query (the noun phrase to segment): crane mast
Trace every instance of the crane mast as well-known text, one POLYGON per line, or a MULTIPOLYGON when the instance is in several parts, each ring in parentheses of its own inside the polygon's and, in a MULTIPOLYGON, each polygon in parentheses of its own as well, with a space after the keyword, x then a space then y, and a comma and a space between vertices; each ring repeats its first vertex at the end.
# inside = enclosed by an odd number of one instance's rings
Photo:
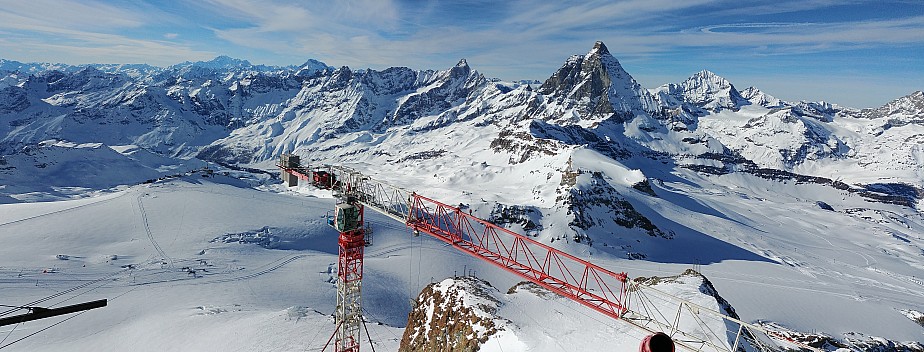
POLYGON ((365 244, 365 230, 363 226, 363 219, 364 207, 351 196, 345 194, 341 202, 335 206, 335 214, 327 221, 339 232, 338 243, 339 250, 338 267, 336 321, 338 328, 335 334, 335 352, 358 352, 359 348, 362 320, 362 297, 363 255, 365 244))

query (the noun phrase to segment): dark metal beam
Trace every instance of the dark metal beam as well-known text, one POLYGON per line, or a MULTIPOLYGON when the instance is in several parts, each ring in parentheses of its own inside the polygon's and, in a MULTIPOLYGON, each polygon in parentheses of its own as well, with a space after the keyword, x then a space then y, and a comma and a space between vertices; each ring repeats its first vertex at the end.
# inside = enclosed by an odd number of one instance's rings
POLYGON ((31 309, 30 313, 4 318, 0 318, 0 326, 11 325, 29 321, 47 318, 67 314, 103 307, 107 306, 107 300, 105 299, 56 308, 26 307, 22 309, 31 309))

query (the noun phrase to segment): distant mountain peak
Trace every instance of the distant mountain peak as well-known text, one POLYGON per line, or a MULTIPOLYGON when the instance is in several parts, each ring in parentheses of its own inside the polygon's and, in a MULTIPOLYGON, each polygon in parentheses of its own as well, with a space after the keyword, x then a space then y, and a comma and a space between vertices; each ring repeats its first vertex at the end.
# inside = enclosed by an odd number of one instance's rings
POLYGON ((248 67, 252 66, 250 62, 246 60, 234 58, 226 55, 220 55, 209 61, 200 61, 193 64, 197 64, 196 65, 214 68, 237 68, 248 67))
POLYGON ((758 105, 769 108, 780 108, 786 106, 787 104, 781 100, 773 96, 766 93, 755 87, 751 86, 743 90, 739 91, 740 95, 755 105, 758 105))
POLYGON ((622 119, 657 111, 655 102, 649 93, 638 84, 622 67, 616 58, 611 55, 608 49, 602 41, 597 41, 589 52, 585 56, 576 55, 569 58, 560 69, 542 84, 538 91, 542 94, 572 99, 580 104, 577 113, 583 119, 590 117, 594 119, 607 118, 618 114, 622 119))
POLYGON ((301 65, 297 67, 296 75, 301 76, 312 76, 317 74, 328 70, 332 71, 336 69, 320 61, 312 59, 309 59, 301 65))
POLYGON ((919 120, 924 119, 924 92, 920 91, 916 91, 912 93, 894 100, 875 110, 884 116, 897 115, 904 117, 905 119, 918 121, 919 120))
POLYGON ((919 90, 912 93, 904 97, 897 99, 898 100, 904 100, 915 101, 919 102, 924 101, 924 92, 923 92, 919 90))
POLYGON ((603 41, 596 41, 590 52, 588 52, 587 56, 590 56, 595 54, 600 55, 610 55, 610 53, 603 41))
POLYGON ((658 87, 656 91, 670 96, 679 101, 687 104, 686 110, 697 115, 703 115, 707 111, 718 112, 724 109, 737 110, 740 106, 752 103, 743 97, 730 81, 708 70, 704 69, 694 74, 679 84, 669 84, 658 87))
POLYGON ((74 73, 78 75, 83 74, 94 74, 98 72, 100 72, 100 70, 95 67, 88 65, 87 66, 83 66, 74 73))
POLYGON ((718 75, 711 71, 705 69, 695 73, 685 80, 685 82, 699 82, 714 83, 714 85, 724 87, 731 86, 731 84, 728 80, 723 77, 718 75))
POLYGON ((468 64, 466 59, 462 58, 456 65, 456 67, 469 67, 469 64, 468 64))
POLYGON ((707 69, 703 69, 692 75, 692 76, 687 80, 696 78, 705 79, 712 79, 728 81, 726 79, 707 69))

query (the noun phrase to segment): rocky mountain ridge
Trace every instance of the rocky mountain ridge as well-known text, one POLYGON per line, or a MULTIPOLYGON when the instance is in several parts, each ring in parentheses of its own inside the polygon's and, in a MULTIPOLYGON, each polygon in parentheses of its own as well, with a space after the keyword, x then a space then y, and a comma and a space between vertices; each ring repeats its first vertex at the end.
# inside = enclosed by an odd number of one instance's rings
MULTIPOLYGON (((568 301, 552 292, 531 282, 521 282, 503 292, 484 280, 468 276, 458 276, 427 285, 416 298, 398 351, 475 351, 499 345, 511 348, 522 348, 521 336, 528 336, 531 331, 553 327, 549 321, 536 321, 531 315, 538 314, 531 305, 540 303, 557 314, 555 328, 569 330, 576 320, 571 314, 580 314, 582 308, 561 309, 578 303, 568 301)), ((775 322, 758 321, 757 325, 787 339, 827 351, 888 352, 923 352, 924 345, 915 341, 900 342, 854 332, 845 333, 839 338, 822 333, 796 331, 775 322)), ((660 277, 656 276, 634 278, 634 282, 665 292, 684 292, 685 300, 735 319, 740 319, 731 303, 723 297, 708 278, 701 273, 689 269, 678 275, 660 277)), ((787 351, 797 346, 771 345, 753 346, 751 340, 740 341, 741 350, 787 351)), ((625 325, 610 339, 619 346, 625 336, 634 336, 637 332, 625 325)), ((719 341, 732 345, 735 336, 727 336, 728 341, 719 341)), ((708 324, 712 321, 700 320, 698 324, 708 324)))
POLYGON ((684 81, 650 90, 642 88, 600 42, 584 55, 574 55, 540 86, 533 82, 506 83, 484 77, 464 61, 440 71, 396 67, 383 70, 336 68, 310 61, 301 66, 271 67, 228 58, 163 68, 3 64, 15 70, 0 71, 0 180, 0 203, 44 199, 38 193, 69 197, 94 189, 141 182, 197 164, 199 159, 232 167, 273 168, 272 162, 280 153, 298 153, 306 164, 340 163, 355 166, 376 178, 454 204, 548 245, 585 257, 602 256, 670 263, 715 263, 733 261, 771 261, 814 275, 811 263, 826 257, 767 251, 759 242, 781 231, 818 235, 845 223, 851 226, 837 235, 889 256, 889 265, 855 263, 861 276, 873 272, 917 284, 914 277, 901 274, 903 266, 920 267, 919 211, 924 193, 924 94, 916 92, 877 109, 854 109, 823 102, 785 102, 752 87, 740 92, 731 82, 705 70, 684 81), (46 182, 64 174, 63 180, 87 180, 77 185, 46 182), (765 215, 785 211, 785 221, 765 215), (111 178, 90 177, 103 172, 111 178))
POLYGON ((263 163, 286 151, 307 154, 309 160, 335 160, 381 165, 394 162, 409 166, 423 162, 461 163, 494 160, 489 164, 510 167, 535 167, 533 175, 545 174, 554 179, 571 172, 594 175, 581 183, 552 188, 541 184, 550 178, 532 178, 534 199, 511 205, 547 209, 535 225, 559 234, 546 239, 560 238, 594 243, 587 230, 599 221, 588 217, 584 199, 595 192, 614 194, 596 216, 622 218, 621 227, 668 239, 671 229, 662 229, 635 210, 622 193, 648 187, 648 178, 663 179, 671 166, 711 175, 743 172, 769 179, 830 184, 835 180, 872 199, 914 207, 924 195, 921 159, 924 124, 920 91, 876 109, 855 110, 821 102, 784 102, 754 88, 738 91, 732 83, 706 69, 681 82, 646 91, 626 72, 601 41, 587 53, 573 56, 535 90, 528 84, 507 84, 486 78, 463 61, 448 70, 432 71, 397 67, 379 71, 336 68, 311 60, 300 66, 272 67, 222 56, 206 62, 188 62, 161 69, 88 66, 28 65, 4 61, 4 84, 0 91, 0 152, 13 156, 24 147, 49 140, 117 146, 132 145, 171 157, 196 157, 229 165, 263 163), (593 150, 625 168, 607 176, 592 165, 568 171, 565 161, 582 149, 593 150), (606 191, 608 180, 627 170, 641 170, 642 177, 606 191), (549 223, 557 211, 570 220, 568 229, 549 223), (652 164, 668 165, 668 169, 653 168, 652 164))

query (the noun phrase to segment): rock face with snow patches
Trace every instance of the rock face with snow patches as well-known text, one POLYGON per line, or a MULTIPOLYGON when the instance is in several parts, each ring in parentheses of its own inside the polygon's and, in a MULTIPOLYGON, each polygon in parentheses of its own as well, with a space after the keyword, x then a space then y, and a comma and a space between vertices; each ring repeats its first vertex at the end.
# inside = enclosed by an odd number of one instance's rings
MULTIPOLYGON (((227 57, 160 68, 144 65, 95 64, 91 65, 29 64, 0 60, 0 204, 83 196, 94 190, 140 183, 202 167, 206 161, 267 173, 278 154, 297 153, 307 165, 346 164, 387 182, 459 207, 541 242, 579 256, 646 260, 657 263, 685 264, 771 261, 809 276, 812 283, 830 276, 810 264, 854 249, 882 252, 880 264, 862 255, 838 266, 850 269, 858 285, 887 277, 896 292, 907 293, 901 283, 921 281, 902 272, 920 269, 924 167, 924 93, 916 92, 874 109, 854 109, 827 102, 783 101, 754 87, 739 91, 731 82, 708 70, 651 90, 642 88, 600 41, 585 54, 572 56, 546 80, 507 82, 485 77, 463 60, 444 70, 334 68, 312 59, 298 66, 265 66, 227 57), (776 240, 789 248, 793 237, 771 238, 781 231, 813 244, 813 255, 778 253, 776 240), (837 240, 802 235, 839 231, 837 240)), ((475 346, 493 340, 516 344, 519 323, 516 301, 535 303, 543 290, 523 285, 506 295, 479 282, 452 282, 433 285, 424 306, 441 306, 441 317, 414 310, 424 324, 408 328, 406 351, 433 348, 433 322, 448 322, 452 307, 467 306, 451 319, 475 319, 481 327, 470 331, 446 323, 457 346, 475 346), (467 301, 467 291, 485 293, 473 303, 467 301)), ((702 278, 688 275, 661 282, 686 287, 718 308, 725 308, 702 278)))
POLYGON ((403 352, 432 351, 476 351, 490 338, 499 333, 504 333, 505 327, 510 322, 495 316, 501 302, 497 297, 501 294, 486 281, 471 277, 445 279, 441 282, 428 285, 421 291, 414 308, 409 315, 407 327, 404 332, 399 350, 403 352))
POLYGON ((657 107, 650 94, 637 83, 622 67, 602 42, 596 42, 590 52, 583 56, 577 55, 573 56, 554 74, 541 85, 537 92, 545 97, 546 112, 537 111, 535 116, 558 123, 577 123, 587 121, 596 121, 613 118, 625 121, 631 120, 634 116, 658 112, 657 107))
POLYGON ((682 82, 647 91, 638 84, 600 41, 585 54, 572 56, 535 90, 523 83, 506 83, 487 79, 462 60, 456 66, 440 71, 393 68, 377 70, 335 69, 311 59, 301 66, 270 67, 222 56, 207 62, 185 62, 164 69, 137 65, 96 65, 80 67, 4 61, 0 93, 0 150, 11 157, 27 146, 50 140, 76 144, 99 143, 108 146, 135 146, 170 157, 196 157, 228 164, 259 164, 287 151, 309 154, 306 160, 352 162, 413 168, 423 162, 458 166, 458 172, 479 172, 483 165, 500 168, 534 168, 527 178, 534 196, 511 202, 503 199, 488 200, 484 215, 497 204, 526 207, 538 212, 534 222, 545 240, 568 238, 590 244, 604 236, 589 228, 609 222, 592 216, 620 219, 616 225, 652 236, 670 238, 671 233, 632 208, 634 194, 657 196, 655 191, 639 193, 632 182, 609 180, 626 179, 619 173, 638 172, 640 177, 629 177, 650 189, 648 178, 669 178, 671 167, 715 175, 746 173, 776 180, 843 180, 853 188, 878 194, 870 199, 899 199, 898 204, 914 205, 920 200, 922 171, 922 94, 918 92, 876 109, 857 110, 821 102, 783 102, 753 87, 739 92, 732 83, 710 71, 700 71, 682 82), (586 172, 589 184, 615 183, 609 202, 591 216, 579 200, 594 193, 580 184, 567 191, 560 186, 568 172, 586 172), (592 164, 572 171, 566 167, 573 154, 589 150, 620 166, 611 176, 592 164))
MULTIPOLYGON (((659 101, 669 108, 679 107, 692 114, 700 116, 721 111, 727 109, 737 111, 741 106, 750 103, 729 81, 707 70, 703 70, 695 74, 680 84, 667 84, 656 89, 655 93, 660 97, 659 101)), ((773 97, 758 97, 769 100, 773 97)), ((757 92, 751 92, 752 97, 757 92)))

